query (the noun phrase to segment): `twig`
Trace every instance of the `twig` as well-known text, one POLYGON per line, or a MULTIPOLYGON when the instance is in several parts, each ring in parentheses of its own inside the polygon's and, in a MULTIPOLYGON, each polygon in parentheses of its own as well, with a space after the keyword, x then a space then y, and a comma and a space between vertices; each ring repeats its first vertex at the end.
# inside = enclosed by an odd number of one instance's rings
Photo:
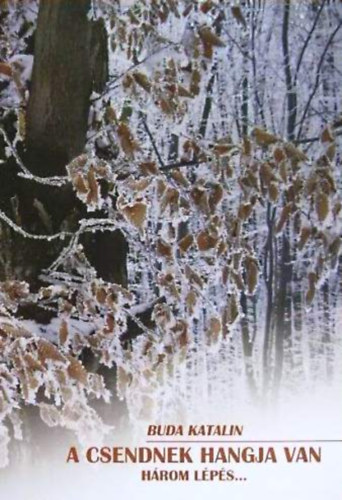
POLYGON ((22 236, 30 239, 37 240, 42 240, 51 241, 57 239, 62 239, 62 240, 66 237, 74 235, 71 233, 63 231, 58 233, 48 235, 39 235, 27 232, 23 228, 19 226, 14 222, 4 213, 0 210, 0 219, 10 226, 13 230, 22 236))
POLYGON ((177 162, 165 165, 159 169, 161 170, 159 171, 166 171, 178 168, 193 166, 197 165, 201 163, 204 163, 209 160, 208 159, 204 160, 193 159, 195 160, 183 161, 177 162))
POLYGON ((163 169, 164 166, 164 163, 162 158, 159 152, 152 134, 143 115, 141 115, 142 122, 144 126, 146 132, 149 137, 150 140, 154 151, 158 159, 158 161, 160 165, 163 169))
MULTIPOLYGON (((295 145, 296 144, 303 144, 317 142, 322 138, 319 136, 315 136, 317 137, 314 137, 303 139, 293 141, 295 145)), ((335 136, 342 136, 342 130, 340 130, 335 133, 335 136)))
POLYGON ((52 186, 59 187, 67 183, 69 180, 67 176, 40 177, 33 175, 25 165, 13 144, 11 142, 5 130, 0 126, 0 132, 4 139, 6 144, 10 149, 13 156, 16 161, 22 172, 18 174, 18 176, 26 179, 31 180, 44 185, 48 185, 52 186))
POLYGON ((140 61, 131 65, 128 69, 116 77, 106 85, 105 89, 100 95, 95 97, 91 100, 91 104, 101 99, 111 92, 110 91, 114 89, 114 85, 120 80, 125 77, 128 73, 146 62, 150 58, 166 49, 171 45, 178 45, 174 42, 170 41, 168 43, 157 49, 150 54, 147 55, 140 61))
POLYGON ((323 0, 321 5, 317 13, 313 24, 304 43, 298 59, 298 60, 295 73, 294 80, 296 83, 299 71, 302 61, 305 52, 313 33, 315 29, 322 11, 327 0, 323 0))

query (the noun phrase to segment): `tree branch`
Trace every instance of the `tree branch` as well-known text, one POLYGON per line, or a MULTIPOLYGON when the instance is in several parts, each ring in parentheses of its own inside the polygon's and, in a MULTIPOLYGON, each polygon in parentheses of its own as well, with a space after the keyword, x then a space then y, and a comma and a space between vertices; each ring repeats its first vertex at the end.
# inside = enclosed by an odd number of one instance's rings
POLYGON ((178 168, 194 166, 200 164, 200 163, 204 163, 209 160, 208 159, 204 160, 193 159, 195 160, 183 161, 177 162, 165 165, 161 168, 160 167, 160 171, 164 171, 163 172, 174 169, 178 168))
MULTIPOLYGON (((316 136, 314 137, 298 140, 293 141, 294 144, 302 144, 318 142, 321 138, 320 136, 316 136)), ((342 130, 340 130, 335 133, 335 136, 342 136, 342 130)))
POLYGON ((313 24, 304 43, 298 59, 294 79, 295 83, 297 80, 297 78, 303 58, 304 54, 312 36, 317 24, 322 11, 327 0, 323 0, 321 5, 317 13, 313 24))
POLYGON ((164 167, 164 163, 162 158, 156 145, 155 141, 151 132, 144 117, 141 115, 142 122, 144 126, 146 132, 150 140, 154 151, 158 159, 158 161, 161 167, 164 167))
POLYGON ((342 21, 340 21, 336 28, 331 34, 328 40, 320 59, 317 67, 315 83, 304 110, 302 117, 300 121, 300 125, 299 130, 297 136, 298 141, 302 133, 303 125, 305 120, 313 98, 318 88, 320 80, 320 71, 324 61, 328 49, 334 38, 342 26, 342 21))
POLYGON ((0 126, 0 132, 4 139, 7 146, 10 150, 17 164, 22 172, 17 175, 25 179, 34 181, 40 184, 54 186, 59 187, 65 184, 70 180, 67 176, 38 177, 40 176, 33 175, 25 165, 17 151, 15 147, 11 142, 5 130, 0 126))
POLYGON ((58 233, 48 235, 39 235, 27 232, 23 228, 19 226, 8 217, 4 212, 0 211, 0 219, 8 225, 12 229, 17 233, 26 238, 34 240, 40 240, 51 241, 57 239, 62 239, 62 240, 66 237, 74 235, 71 233, 63 231, 58 233))

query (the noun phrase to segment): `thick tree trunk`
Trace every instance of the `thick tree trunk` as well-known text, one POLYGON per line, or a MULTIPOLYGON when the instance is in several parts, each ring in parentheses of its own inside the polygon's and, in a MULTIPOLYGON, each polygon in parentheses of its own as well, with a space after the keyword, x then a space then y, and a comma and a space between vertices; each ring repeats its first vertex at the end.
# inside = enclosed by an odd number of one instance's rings
MULTIPOLYGON (((26 115, 26 129, 24 163, 32 174, 45 177, 66 175, 66 165, 74 157, 83 152, 85 146, 89 108, 89 100, 92 89, 94 60, 92 56, 93 36, 93 23, 86 18, 90 7, 90 0, 53 0, 41 0, 34 42, 34 63, 30 93, 26 115)), ((17 201, 17 221, 27 232, 35 234, 48 234, 59 232, 63 223, 64 229, 76 230, 65 225, 72 213, 74 221, 85 215, 85 210, 77 200, 70 184, 60 187, 45 185, 13 175, 8 184, 11 191, 8 200, 14 197, 17 201)), ((12 257, 3 278, 26 279, 34 290, 39 287, 41 271, 52 263, 67 242, 56 240, 49 242, 43 240, 35 241, 12 232, 10 239, 12 257)), ((10 205, 4 201, 4 208, 12 220, 14 215, 10 205)), ((107 60, 106 44, 101 54, 103 62, 107 60)), ((17 172, 17 166, 15 170, 9 165, 8 171, 17 172)))
MULTIPOLYGON (((75 157, 84 152, 86 141, 90 103, 90 96, 93 89, 99 92, 103 89, 108 75, 107 38, 103 20, 93 21, 88 19, 91 0, 41 0, 35 38, 35 50, 31 89, 27 111, 27 124, 25 161, 30 171, 35 175, 45 177, 66 175, 66 165, 75 157)), ((39 233, 48 232, 37 216, 37 207, 40 203, 50 222, 50 231, 57 232, 63 228, 72 231, 77 227, 77 219, 88 217, 85 208, 77 199, 70 184, 60 187, 52 187, 25 180, 20 187, 20 208, 23 224, 32 232, 39 233)), ((127 246, 121 232, 108 232, 82 237, 87 256, 97 271, 99 277, 125 285, 127 281, 126 264, 127 246)), ((36 243, 27 261, 27 266, 31 269, 30 280, 35 287, 38 283, 41 270, 51 264, 61 250, 64 243, 57 241, 48 245, 41 245, 42 251, 36 243)), ((26 255, 32 244, 26 241, 22 252, 26 255)), ((106 214, 99 213, 100 218, 106 214)))
POLYGON ((91 66, 92 56, 92 24, 87 17, 90 6, 90 0, 79 0, 75 1, 65 0, 41 0, 35 42, 35 50, 31 89, 27 112, 27 137, 26 141, 31 171, 41 176, 58 175, 65 175, 65 165, 74 157, 80 154, 84 149, 86 137, 90 95, 92 90, 93 70, 91 66))

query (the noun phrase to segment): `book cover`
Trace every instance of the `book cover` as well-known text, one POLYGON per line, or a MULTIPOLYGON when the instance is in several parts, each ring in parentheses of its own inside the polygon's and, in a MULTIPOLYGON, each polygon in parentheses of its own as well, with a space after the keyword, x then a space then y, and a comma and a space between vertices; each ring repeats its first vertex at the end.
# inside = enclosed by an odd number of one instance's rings
POLYGON ((233 0, 0 0, 0 491, 3 498, 74 500, 125 496, 135 499, 171 498, 264 499, 339 499, 341 495, 340 462, 342 458, 341 273, 341 83, 342 3, 334 0, 233 0))

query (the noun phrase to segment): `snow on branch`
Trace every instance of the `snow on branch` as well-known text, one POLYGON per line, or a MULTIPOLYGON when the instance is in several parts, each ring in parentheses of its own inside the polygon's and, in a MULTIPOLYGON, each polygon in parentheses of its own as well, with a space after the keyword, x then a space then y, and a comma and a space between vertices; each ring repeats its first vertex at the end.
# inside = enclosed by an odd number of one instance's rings
POLYGON ((51 241, 57 239, 64 239, 65 237, 72 236, 72 233, 63 231, 54 234, 48 235, 39 235, 27 232, 23 228, 19 226, 10 219, 4 212, 0 211, 0 219, 10 226, 13 230, 22 236, 29 239, 51 241))
POLYGON ((0 126, 0 132, 4 139, 6 144, 11 152, 22 172, 18 174, 18 176, 26 179, 34 181, 40 184, 60 187, 70 181, 67 176, 40 177, 33 175, 25 165, 13 144, 11 142, 5 130, 0 126))

